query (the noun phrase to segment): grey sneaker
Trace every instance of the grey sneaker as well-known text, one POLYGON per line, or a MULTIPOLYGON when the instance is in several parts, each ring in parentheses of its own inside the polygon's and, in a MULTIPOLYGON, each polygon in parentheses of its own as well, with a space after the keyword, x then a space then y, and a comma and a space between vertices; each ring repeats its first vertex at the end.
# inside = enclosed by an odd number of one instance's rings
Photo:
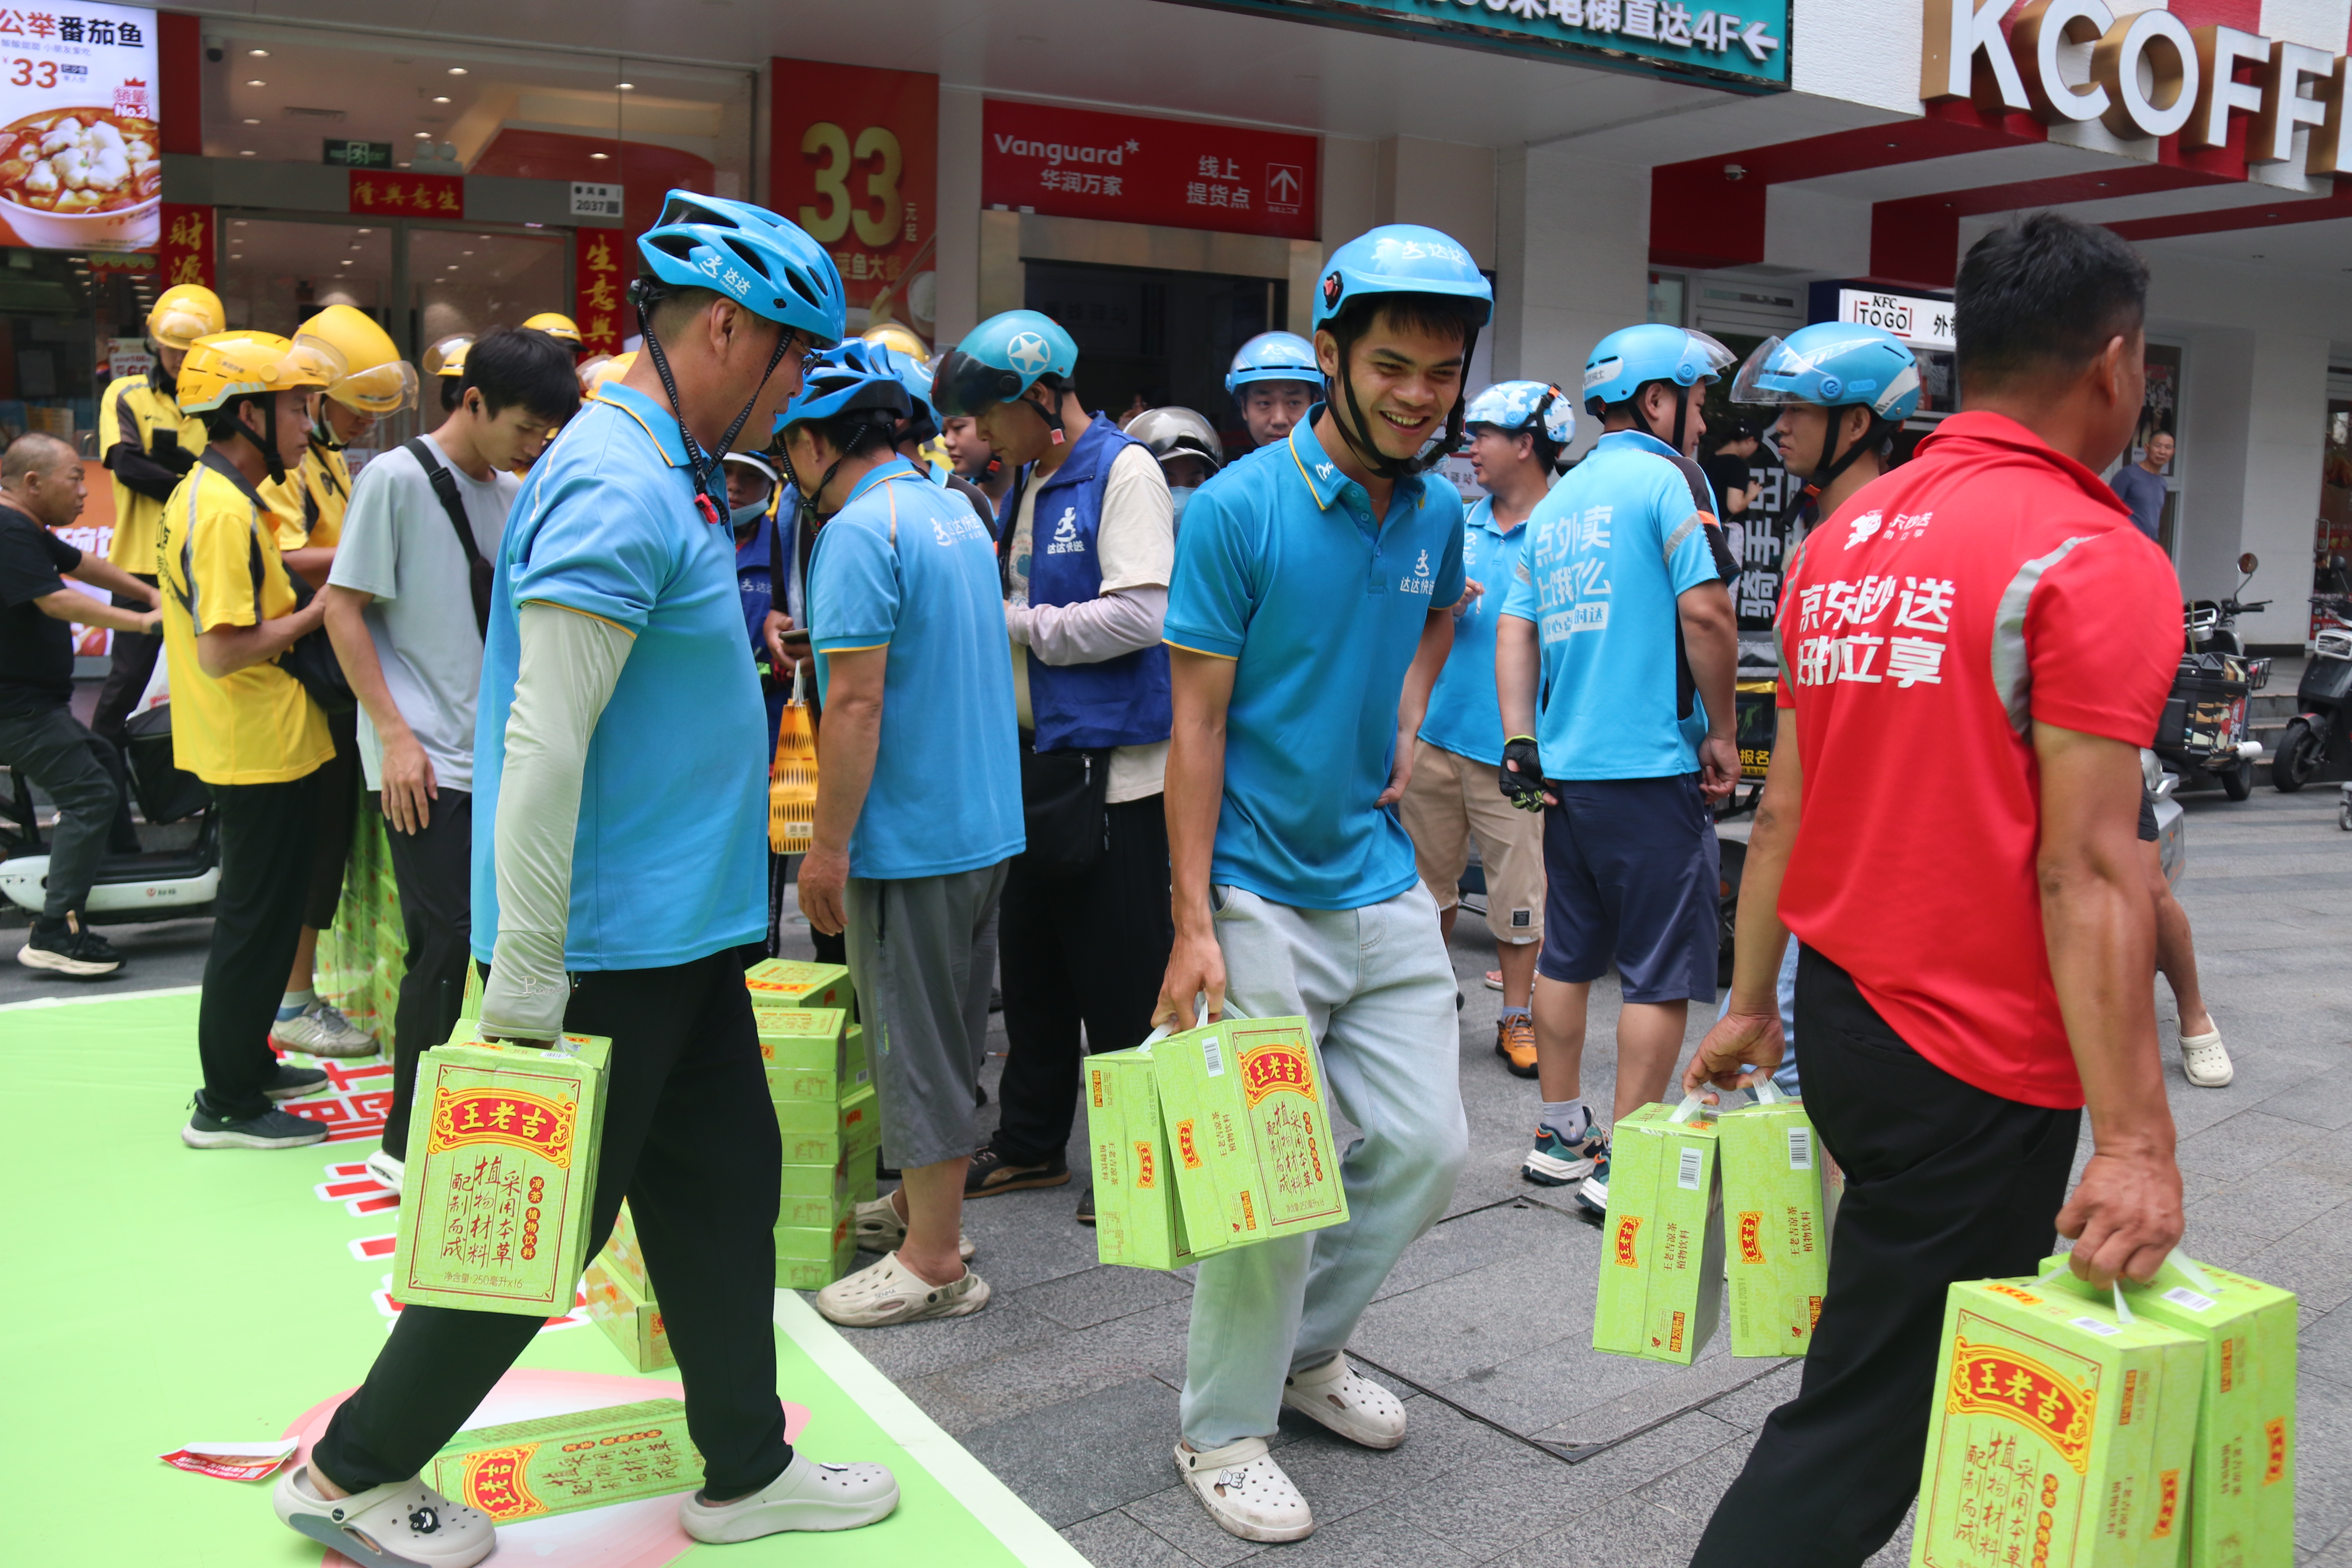
POLYGON ((278 1149, 305 1146, 325 1142, 328 1131, 322 1123, 272 1108, 255 1118, 229 1119, 211 1115, 199 1100, 181 1135, 183 1142, 193 1149, 233 1148, 278 1149))
POLYGON ((319 999, 292 1019, 280 1019, 272 1025, 270 1039, 285 1049, 324 1058, 358 1058, 375 1054, 379 1048, 374 1037, 352 1025, 335 1006, 319 999))
POLYGON ((270 1100, 278 1101, 303 1097, 324 1090, 331 1085, 328 1075, 320 1069, 299 1068, 278 1062, 273 1080, 264 1087, 264 1092, 270 1100))

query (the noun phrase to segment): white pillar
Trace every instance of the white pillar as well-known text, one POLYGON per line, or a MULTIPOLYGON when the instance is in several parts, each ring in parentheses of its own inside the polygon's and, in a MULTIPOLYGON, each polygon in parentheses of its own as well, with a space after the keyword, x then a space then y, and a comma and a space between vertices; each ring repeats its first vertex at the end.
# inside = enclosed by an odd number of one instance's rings
POLYGON ((1506 150, 1499 158, 1497 187, 1497 314, 1493 353, 1496 376, 1551 381, 1580 401, 1577 451, 1588 450, 1599 428, 1580 409, 1581 370, 1593 346, 1607 333, 1647 320, 1649 170, 1643 166, 1600 162, 1583 154, 1572 144, 1506 150))
POLYGON ((940 130, 936 267, 938 282, 936 343, 942 350, 954 344, 979 321, 980 231, 982 95, 976 90, 942 86, 940 92, 940 130))
POLYGON ((2328 339, 2298 333, 2212 328, 2191 334, 2180 441, 2185 460, 2179 564, 2185 596, 2218 597, 2237 585, 2236 556, 2251 550, 2263 563, 2248 595, 2273 600, 2272 609, 2240 621, 2240 637, 2249 644, 2298 645, 2306 637, 2313 544, 2324 455, 2328 339))

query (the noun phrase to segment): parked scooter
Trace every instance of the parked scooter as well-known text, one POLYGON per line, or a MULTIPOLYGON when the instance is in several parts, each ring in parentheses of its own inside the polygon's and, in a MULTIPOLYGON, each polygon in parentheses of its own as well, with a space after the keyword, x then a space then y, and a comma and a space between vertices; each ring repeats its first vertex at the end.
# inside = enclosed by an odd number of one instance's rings
POLYGON ((2271 601, 2245 602, 2237 597, 2258 567, 2258 557, 2248 552, 2238 559, 2242 580, 2228 598, 2190 602, 2184 615, 2185 647, 2152 749, 2184 781, 2210 773, 2232 802, 2246 800, 2252 792, 2253 765, 2264 748, 2249 734, 2248 710, 2250 695, 2266 686, 2272 661, 2248 658, 2235 628, 2238 616, 2266 609, 2271 601))
POLYGON ((2295 716, 2290 720, 2280 739, 2273 770, 2273 783, 2283 794, 2298 792, 2331 756, 2342 758, 2352 746, 2352 618, 2347 618, 2338 595, 2315 595, 2313 603, 2327 621, 2315 632, 2314 647, 2298 686, 2295 716))
MULTIPOLYGON (((140 923, 208 914, 220 880, 218 834, 209 793, 199 780, 174 766, 171 737, 171 706, 167 700, 136 713, 128 722, 127 757, 131 795, 150 829, 194 819, 193 838, 183 847, 105 857, 92 885, 84 917, 92 925, 140 923)), ((0 801, 0 898, 35 915, 43 912, 49 858, 29 783, 21 772, 8 768, 6 790, 0 801)))

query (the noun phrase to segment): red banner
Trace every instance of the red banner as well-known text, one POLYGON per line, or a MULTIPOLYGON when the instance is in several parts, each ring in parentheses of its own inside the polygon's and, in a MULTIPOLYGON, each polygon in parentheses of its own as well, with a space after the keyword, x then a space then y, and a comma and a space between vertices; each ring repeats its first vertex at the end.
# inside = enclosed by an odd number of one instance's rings
POLYGON ((574 263, 575 294, 573 319, 580 331, 583 353, 620 353, 624 338, 634 330, 634 316, 626 310, 625 290, 635 248, 623 229, 584 227, 574 230, 574 263))
POLYGON ((987 205, 1061 216, 1085 217, 1302 239, 1318 237, 1318 140, 1312 136, 990 99, 983 108, 982 202, 987 205))
POLYGON ((349 210, 352 215, 458 218, 464 216, 464 180, 460 174, 404 174, 397 172, 352 170, 349 174, 349 210))
MULTIPOLYGON (((843 276, 850 306, 868 306, 886 286, 903 303, 902 279, 927 267, 937 226, 938 78, 930 74, 776 58, 772 132, 772 207, 804 228, 831 253, 843 276)), ((905 321, 911 311, 899 304, 893 313, 905 321)), ((928 334, 929 323, 917 317, 915 324, 928 334)))
POLYGON ((190 283, 215 288, 215 212, 212 206, 169 203, 159 204, 160 233, 158 262, 161 287, 190 283))

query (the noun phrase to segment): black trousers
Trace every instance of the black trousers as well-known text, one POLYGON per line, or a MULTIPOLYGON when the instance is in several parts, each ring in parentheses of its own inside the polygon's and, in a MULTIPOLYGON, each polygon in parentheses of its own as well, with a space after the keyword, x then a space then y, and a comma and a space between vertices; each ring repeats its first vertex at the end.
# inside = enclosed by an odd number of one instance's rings
POLYGON ((214 906, 214 927, 200 1000, 198 1039, 204 1074, 203 1108, 214 1115, 237 1120, 258 1115, 270 1107, 263 1089, 275 1075, 276 1059, 267 1042, 299 942, 312 856, 318 776, 315 773, 298 780, 275 784, 212 786, 220 834, 221 878, 214 906))
POLYGON ((319 795, 314 819, 310 875, 301 924, 316 930, 331 930, 340 901, 357 812, 362 774, 356 740, 357 710, 327 716, 327 724, 335 754, 316 772, 319 795))
POLYGON ((1008 1164, 1037 1164, 1062 1154, 1072 1134, 1083 1054, 1130 1048, 1147 1036, 1172 942, 1164 796, 1158 795, 1108 805, 1107 849, 1089 870, 1068 878, 1038 877, 1013 861, 1002 898, 998 948, 1008 1054, 1000 1090, 1002 1120, 991 1143, 1008 1164))
POLYGON ((48 795, 58 811, 50 840, 43 921, 54 922, 85 912, 90 887, 109 849, 109 837, 121 804, 119 754, 75 719, 64 702, 27 713, 0 717, 0 763, 9 764, 48 795))
MULTIPOLYGON (((789 1465, 772 1327, 781 1142, 767 1096, 749 996, 732 948, 678 966, 579 975, 564 1017, 566 1029, 607 1036, 614 1041, 588 1249, 601 1251, 625 1194, 677 1361, 691 1438, 704 1457, 708 1494, 726 1500, 762 1489, 789 1465)), ((542 1320, 530 1315, 416 1306, 404 1309, 362 1387, 336 1411, 311 1459, 331 1479, 352 1491, 413 1477, 464 1423, 539 1331, 542 1320)))
MULTIPOLYGON (((404 1158, 419 1055, 446 1039, 461 1011, 469 947, 472 804, 470 792, 444 787, 427 805, 426 823, 415 835, 388 830, 390 856, 402 910, 406 966, 399 987, 393 1037, 394 1092, 383 1135, 383 1149, 396 1158, 404 1158)), ((370 798, 380 812, 380 795, 370 798)))
MULTIPOLYGON (((101 738, 121 748, 125 741, 124 726, 131 710, 146 687, 163 643, 162 636, 116 630, 110 641, 110 667, 95 708, 90 728, 101 738)), ((116 607, 144 611, 148 606, 145 600, 114 593, 110 599, 116 607)), ((154 574, 132 573, 138 581, 154 587, 160 580, 154 574)))
POLYGON ((1834 1228, 1828 1289, 1797 1397, 1769 1415, 1742 1472, 1721 1500, 1692 1561, 1695 1568, 1857 1568, 1893 1536, 1916 1492, 1925 1451, 1947 1288, 1955 1281, 2029 1275, 2053 1247, 2055 1216, 2063 1201, 2083 1113, 2022 1105, 1965 1084, 1919 1056, 1895 1034, 1842 969, 1808 945, 1800 957, 1795 1002, 1808 1110, 1847 1181, 1834 1228))

